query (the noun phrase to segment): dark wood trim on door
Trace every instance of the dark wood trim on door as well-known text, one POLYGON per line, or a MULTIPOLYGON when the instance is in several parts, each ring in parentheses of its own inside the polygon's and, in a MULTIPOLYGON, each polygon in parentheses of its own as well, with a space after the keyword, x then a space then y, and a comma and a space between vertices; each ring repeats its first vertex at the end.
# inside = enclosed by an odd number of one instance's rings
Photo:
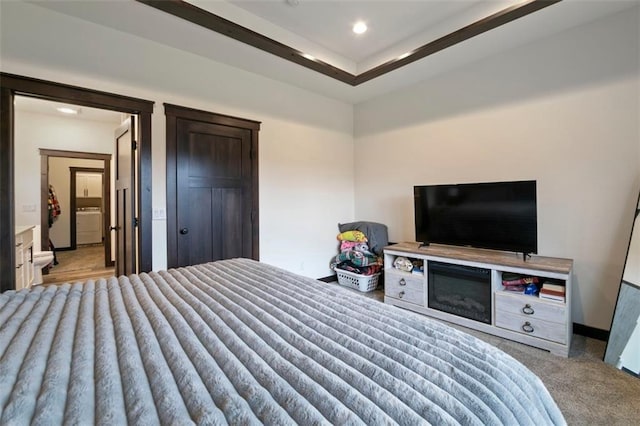
POLYGON ((61 150, 43 149, 39 149, 39 153, 43 156, 52 157, 61 157, 82 159, 97 160, 111 160, 112 156, 111 154, 96 153, 88 152, 71 151, 61 150))
MULTIPOLYGON (((14 118, 13 114, 14 94, 10 88, 2 86, 0 90, 0 207, 0 231, 0 291, 15 289, 15 268, 16 264, 15 249, 15 231, 14 186, 14 161, 13 124, 14 118)), ((0 86, 3 82, 0 78, 0 86)))
POLYGON ((259 261, 259 188, 258 151, 258 133, 261 123, 257 121, 199 110, 165 103, 166 127, 166 163, 167 207, 167 258, 168 268, 178 264, 177 256, 178 248, 177 236, 178 232, 177 215, 178 208, 177 199, 177 119, 184 119, 251 130, 251 156, 252 184, 253 188, 252 197, 252 258, 259 261))
POLYGON ((138 178, 135 183, 136 187, 138 207, 138 225, 137 229, 138 247, 138 271, 143 272, 147 272, 152 270, 152 255, 153 249, 152 238, 152 140, 151 113, 146 114, 138 114, 138 153, 137 158, 138 178))
POLYGON ((357 75, 350 73, 320 60, 307 57, 305 53, 256 32, 191 4, 181 0, 135 0, 142 3, 205 28, 232 38, 239 41, 350 85, 356 86, 400 68, 447 48, 557 3, 563 0, 529 0, 509 7, 417 48, 404 57, 391 60, 357 75))
POLYGON ((174 117, 228 126, 254 130, 259 130, 262 122, 237 117, 215 113, 200 110, 166 103, 164 103, 165 113, 166 116, 174 117))
MULTIPOLYGON (((48 202, 49 192, 48 188, 49 182, 49 154, 43 154, 43 151, 47 151, 40 149, 41 161, 40 197, 41 207, 40 211, 41 215, 40 219, 41 231, 41 247, 36 250, 49 251, 49 246, 48 242, 49 238, 49 230, 48 221, 49 217, 48 210, 48 202)), ((48 273, 48 265, 43 270, 44 274, 48 273)))
POLYGON ((139 249, 139 272, 150 271, 152 267, 152 243, 151 224, 152 216, 151 193, 151 118, 154 102, 136 98, 12 74, 0 73, 0 206, 0 244, 0 278, 0 291, 15 289, 15 217, 14 178, 14 108, 13 101, 16 94, 78 105, 111 110, 131 114, 137 114, 140 120, 139 161, 138 197, 139 225, 138 233, 139 249))
MULTIPOLYGON (((103 161, 103 169, 99 169, 72 167, 77 170, 95 171, 103 172, 105 184, 103 192, 103 204, 109 207, 105 213, 105 218, 103 222, 105 239, 104 246, 104 251, 105 267, 109 267, 114 265, 114 261, 111 256, 111 239, 107 237, 111 234, 109 230, 111 221, 110 213, 111 197, 110 191, 111 185, 110 181, 111 177, 111 154, 106 154, 60 150, 40 149, 41 161, 41 206, 47 205, 48 201, 48 180, 49 158, 54 157, 83 159, 103 161)), ((76 245, 75 221, 76 201, 73 191, 75 188, 75 174, 71 173, 72 182, 71 187, 72 193, 70 199, 70 247, 66 248, 62 248, 56 247, 56 250, 76 250, 76 245)), ((48 213, 44 206, 41 210, 41 250, 45 251, 49 250, 48 245, 49 236, 48 217, 48 213)), ((49 271, 43 270, 46 274, 49 271)))

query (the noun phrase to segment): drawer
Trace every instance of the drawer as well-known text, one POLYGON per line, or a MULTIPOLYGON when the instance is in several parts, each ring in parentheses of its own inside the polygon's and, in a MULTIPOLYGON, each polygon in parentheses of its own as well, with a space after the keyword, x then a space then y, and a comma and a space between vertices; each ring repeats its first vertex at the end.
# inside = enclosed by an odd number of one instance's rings
POLYGON ((23 232, 21 235, 21 241, 23 245, 24 248, 33 242, 33 236, 32 232, 23 232))
POLYGON ((23 240, 25 239, 23 233, 22 233, 15 235, 15 247, 16 251, 21 250, 24 244, 24 242, 23 240))
POLYGON ((564 303, 542 300, 536 297, 532 296, 517 294, 510 294, 503 291, 499 291, 495 293, 495 307, 496 311, 508 312, 517 315, 521 315, 525 317, 534 318, 557 323, 566 324, 566 306, 564 303))
POLYGON ((563 344, 566 344, 566 324, 546 321, 541 319, 529 316, 496 310, 495 326, 517 332, 525 335, 529 335, 543 339, 563 344))
POLYGON ((389 272, 385 272, 385 295, 391 297, 399 299, 408 302, 424 306, 424 280, 423 276, 404 274, 393 271, 389 272))

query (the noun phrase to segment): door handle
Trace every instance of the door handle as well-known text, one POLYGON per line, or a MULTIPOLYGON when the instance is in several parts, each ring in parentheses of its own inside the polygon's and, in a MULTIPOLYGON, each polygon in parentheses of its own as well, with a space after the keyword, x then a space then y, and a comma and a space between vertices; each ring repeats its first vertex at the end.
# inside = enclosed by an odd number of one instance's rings
POLYGON ((181 228, 183 229, 179 229, 181 230, 179 231, 181 235, 185 235, 188 234, 189 231, 188 228, 181 228))
POLYGON ((115 231, 119 230, 119 227, 115 226, 112 226, 108 229, 111 231, 115 231))

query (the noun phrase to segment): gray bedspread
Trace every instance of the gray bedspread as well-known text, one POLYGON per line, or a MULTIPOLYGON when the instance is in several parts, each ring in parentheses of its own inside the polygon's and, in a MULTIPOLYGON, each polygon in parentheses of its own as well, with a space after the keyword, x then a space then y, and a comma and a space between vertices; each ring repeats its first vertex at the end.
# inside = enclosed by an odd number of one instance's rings
POLYGON ((495 347, 428 318, 355 295, 351 291, 302 277, 248 259, 234 259, 166 271, 63 286, 39 286, 29 290, 0 294, 0 424, 106 424, 110 425, 197 424, 384 424, 508 424, 565 424, 564 419, 541 381, 525 367, 495 347))

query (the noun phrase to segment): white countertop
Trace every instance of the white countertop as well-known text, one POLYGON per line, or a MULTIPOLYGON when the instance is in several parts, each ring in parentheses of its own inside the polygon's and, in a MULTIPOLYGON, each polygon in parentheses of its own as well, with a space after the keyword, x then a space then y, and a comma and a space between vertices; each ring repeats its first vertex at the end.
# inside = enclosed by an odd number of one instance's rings
POLYGON ((33 229, 36 226, 34 225, 28 225, 26 226, 16 226, 15 231, 15 235, 18 235, 29 230, 33 229))

